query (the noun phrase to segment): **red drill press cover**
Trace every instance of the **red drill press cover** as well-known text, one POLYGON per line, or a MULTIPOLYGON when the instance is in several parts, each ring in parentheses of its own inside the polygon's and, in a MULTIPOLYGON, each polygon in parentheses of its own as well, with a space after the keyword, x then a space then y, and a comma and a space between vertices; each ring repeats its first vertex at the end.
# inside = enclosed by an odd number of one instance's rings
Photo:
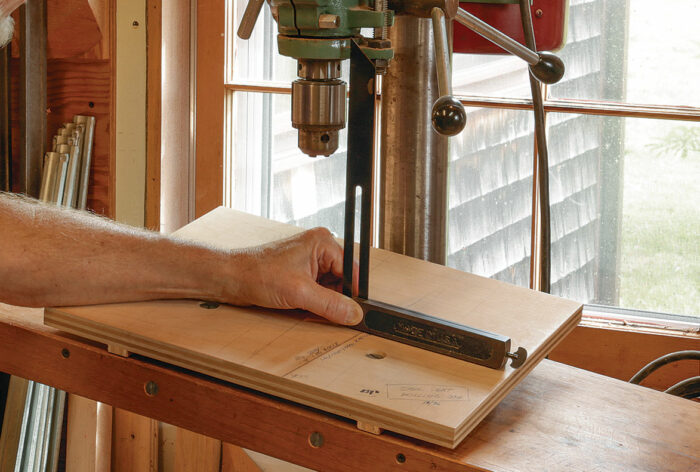
MULTIPOLYGON (((537 47, 537 51, 557 51, 565 45, 568 14, 568 0, 533 0, 531 9, 537 47)), ((520 8, 518 4, 497 4, 462 2, 460 7, 519 42, 524 44, 524 36, 520 16, 520 8)), ((455 21, 454 20, 453 41, 453 53, 492 54, 506 54, 503 50, 499 47, 455 21)))

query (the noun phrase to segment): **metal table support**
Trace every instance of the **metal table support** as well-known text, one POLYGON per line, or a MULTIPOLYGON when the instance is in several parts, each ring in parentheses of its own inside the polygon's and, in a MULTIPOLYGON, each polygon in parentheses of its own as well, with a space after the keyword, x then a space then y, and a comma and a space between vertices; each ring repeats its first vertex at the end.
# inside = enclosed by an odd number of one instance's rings
POLYGON ((379 247, 403 254, 438 263, 445 263, 446 249, 448 138, 439 135, 431 128, 431 108, 439 95, 436 71, 431 19, 397 16, 389 34, 396 54, 383 79, 381 102, 381 131, 382 141, 380 166, 381 174, 379 220, 379 247))

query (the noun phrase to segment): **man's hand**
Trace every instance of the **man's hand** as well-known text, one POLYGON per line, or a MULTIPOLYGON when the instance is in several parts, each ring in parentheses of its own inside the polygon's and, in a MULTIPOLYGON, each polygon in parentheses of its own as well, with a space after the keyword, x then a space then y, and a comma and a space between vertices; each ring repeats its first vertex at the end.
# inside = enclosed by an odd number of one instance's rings
POLYGON ((342 277, 343 255, 342 249, 327 229, 317 228, 286 239, 234 254, 235 261, 231 266, 231 283, 224 286, 222 300, 238 305, 256 305, 265 307, 285 309, 296 308, 304 309, 326 318, 335 323, 353 325, 361 322, 362 312, 359 304, 338 292, 342 289, 342 277))
POLYGON ((0 0, 0 48, 5 47, 12 40, 14 28, 14 20, 9 16, 12 12, 14 10, 23 3, 23 0, 0 0))

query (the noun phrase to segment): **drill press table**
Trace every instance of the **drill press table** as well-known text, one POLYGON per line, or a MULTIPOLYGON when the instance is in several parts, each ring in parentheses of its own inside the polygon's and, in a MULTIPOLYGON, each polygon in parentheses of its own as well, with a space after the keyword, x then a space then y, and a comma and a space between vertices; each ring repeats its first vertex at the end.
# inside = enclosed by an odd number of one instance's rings
MULTIPOLYGON (((359 429, 376 432, 387 430, 447 447, 455 447, 555 345, 579 323, 581 304, 382 250, 374 250, 370 262, 371 297, 377 300, 512 338, 512 349, 523 346, 530 355, 520 368, 492 369, 328 323, 305 312, 276 311, 249 307, 216 306, 193 300, 180 300, 46 309, 45 324, 107 345, 113 353, 135 353, 357 421, 359 429)), ((180 238, 202 241, 225 248, 244 248, 287 237, 301 229, 221 207, 177 232, 180 238)))

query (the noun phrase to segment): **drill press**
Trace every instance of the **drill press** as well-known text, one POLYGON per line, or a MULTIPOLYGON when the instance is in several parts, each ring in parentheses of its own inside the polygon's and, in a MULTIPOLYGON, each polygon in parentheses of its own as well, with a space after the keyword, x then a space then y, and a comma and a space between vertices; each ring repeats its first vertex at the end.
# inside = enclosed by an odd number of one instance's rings
MULTIPOLYGON (((297 80, 292 83, 292 124, 298 131, 298 148, 312 157, 332 154, 338 147, 338 133, 345 125, 346 84, 340 78, 341 60, 350 59, 349 123, 345 215, 343 292, 350 297, 353 293, 353 277, 355 206, 357 192, 361 189, 359 276, 356 299, 363 309, 364 317, 355 329, 497 369, 503 368, 508 357, 513 368, 521 366, 528 356, 524 348, 510 353, 510 338, 452 322, 369 299, 368 287, 375 108, 376 75, 385 72, 393 56, 393 49, 386 32, 393 23, 394 13, 431 18, 435 44, 439 97, 433 104, 431 120, 434 130, 447 137, 461 132, 466 123, 466 114, 461 103, 452 96, 450 76, 450 56, 446 20, 452 18, 511 53, 517 55, 530 64, 531 73, 544 83, 554 83, 562 77, 565 67, 554 54, 534 52, 458 7, 457 0, 397 0, 388 5, 385 0, 282 0, 270 0, 271 12, 278 25, 278 47, 281 54, 298 59, 297 80), (373 38, 367 38, 361 35, 361 28, 374 28, 373 38)), ((237 34, 244 39, 249 39, 264 0, 249 0, 237 34)), ((511 0, 490 0, 502 3, 516 3, 511 0)))

